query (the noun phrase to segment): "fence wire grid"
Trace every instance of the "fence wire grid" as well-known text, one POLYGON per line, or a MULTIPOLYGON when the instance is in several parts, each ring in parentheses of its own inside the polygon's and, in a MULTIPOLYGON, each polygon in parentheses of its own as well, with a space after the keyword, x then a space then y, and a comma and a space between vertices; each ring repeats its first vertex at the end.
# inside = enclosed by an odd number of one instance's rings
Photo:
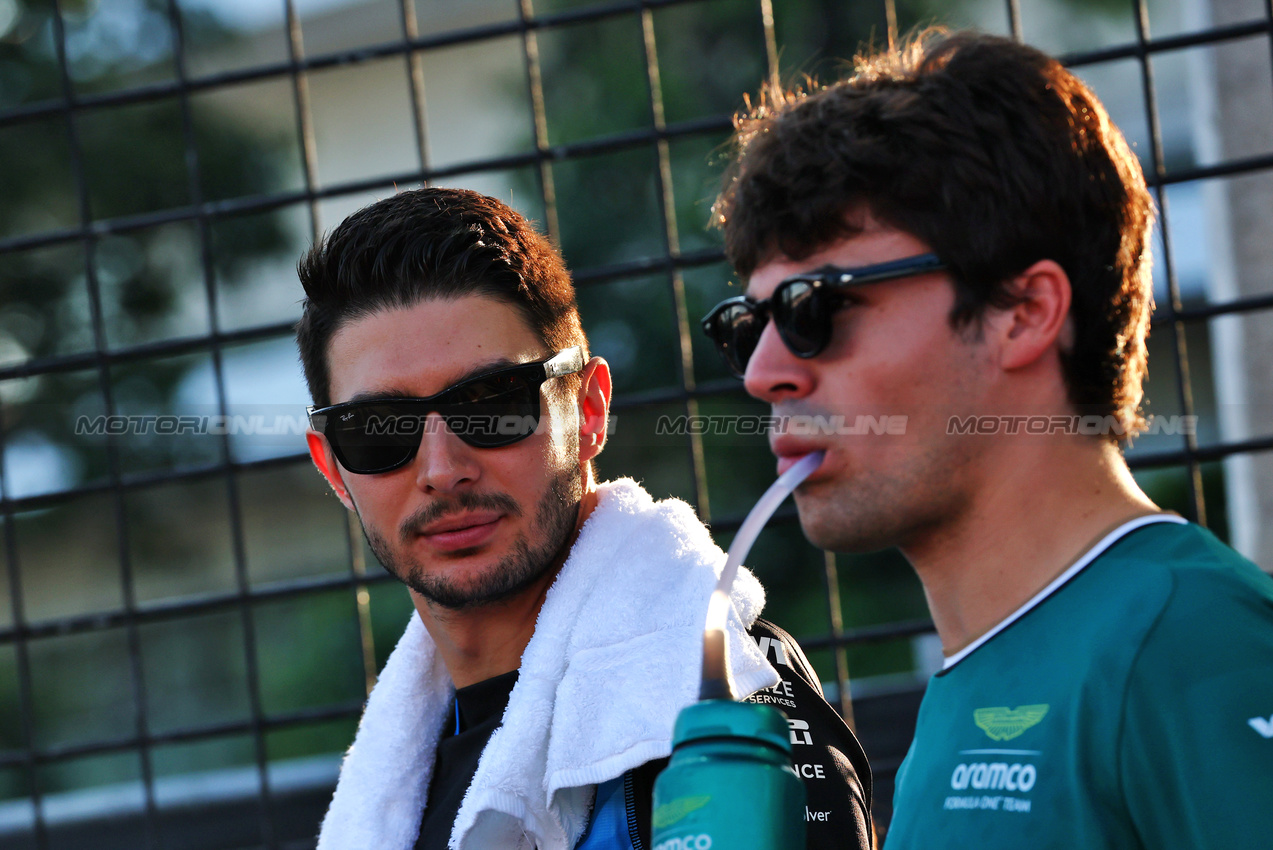
MULTIPOLYGON (((1023 39, 1059 56, 1098 91, 1138 152, 1160 208, 1148 409, 1172 425, 1132 446, 1128 460, 1150 495, 1261 558, 1273 432, 1257 413, 1273 394, 1266 364, 1273 353, 1273 283, 1266 274, 1273 161, 1273 3, 1268 0, 1010 0, 981 3, 807 0, 391 0, 252 3, 209 0, 0 0, 0 501, 5 579, 0 590, 0 844, 13 848, 309 848, 366 695, 411 609, 309 464, 302 439, 304 392, 291 342, 301 294, 291 269, 304 246, 355 208, 404 186, 462 185, 502 197, 540 223, 572 267, 590 340, 616 367, 615 438, 599 462, 603 477, 639 476, 655 494, 688 499, 724 543, 773 475, 764 440, 696 433, 653 438, 658 418, 763 411, 722 368, 693 326, 731 280, 717 238, 704 227, 733 113, 764 80, 839 73, 835 60, 926 22, 972 25, 1023 39), (121 415, 151 417, 149 426, 118 431, 101 424, 121 415)), ((875 767, 880 825, 887 824, 892 774, 905 751, 935 644, 917 583, 897 553, 836 557, 808 547, 789 508, 778 515, 754 552, 754 567, 770 590, 770 616, 801 639, 843 714, 855 723, 875 767)))

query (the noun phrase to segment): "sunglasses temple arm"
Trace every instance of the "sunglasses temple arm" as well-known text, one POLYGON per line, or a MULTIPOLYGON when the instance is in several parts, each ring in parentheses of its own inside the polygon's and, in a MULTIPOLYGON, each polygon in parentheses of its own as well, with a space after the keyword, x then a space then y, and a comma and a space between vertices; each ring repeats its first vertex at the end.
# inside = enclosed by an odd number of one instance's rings
POLYGON ((911 258, 882 266, 873 271, 869 274, 853 276, 849 283, 853 285, 861 285, 904 277, 915 276, 943 270, 947 268, 945 263, 935 254, 929 254, 917 259, 911 258))

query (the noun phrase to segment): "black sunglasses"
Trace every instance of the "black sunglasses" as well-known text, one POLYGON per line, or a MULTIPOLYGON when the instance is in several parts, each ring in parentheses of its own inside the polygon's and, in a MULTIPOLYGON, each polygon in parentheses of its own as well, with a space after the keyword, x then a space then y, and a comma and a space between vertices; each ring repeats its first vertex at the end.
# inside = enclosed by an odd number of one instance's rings
POLYGON ((347 402, 317 409, 307 408, 312 429, 324 435, 341 465, 351 473, 373 474, 391 471, 409 463, 417 453, 429 413, 437 411, 449 430, 470 446, 482 448, 505 447, 528 437, 537 430, 541 416, 540 387, 548 380, 581 371, 585 365, 581 346, 566 348, 547 360, 507 367, 469 378, 427 398, 387 398, 347 402))
POLYGON ((945 265, 935 254, 929 253, 865 267, 849 268, 829 266, 820 270, 786 278, 777 286, 769 299, 757 302, 745 296, 737 296, 718 303, 702 320, 702 327, 734 374, 742 378, 767 322, 772 317, 780 337, 789 350, 798 357, 811 358, 822 352, 829 343, 832 333, 832 313, 843 301, 844 288, 923 274, 944 269, 945 265))

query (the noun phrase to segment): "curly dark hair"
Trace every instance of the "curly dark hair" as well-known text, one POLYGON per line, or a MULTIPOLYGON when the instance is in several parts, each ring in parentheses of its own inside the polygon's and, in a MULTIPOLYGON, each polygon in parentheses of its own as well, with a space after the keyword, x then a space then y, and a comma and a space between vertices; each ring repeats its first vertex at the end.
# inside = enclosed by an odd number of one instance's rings
POLYGON ((1139 411, 1147 365, 1146 338, 1153 306, 1149 238, 1155 212, 1138 162, 1096 96, 1057 61, 1034 48, 992 35, 927 29, 887 51, 857 57, 852 76, 825 87, 811 82, 801 89, 769 88, 735 120, 734 150, 712 218, 723 229, 727 256, 743 278, 778 254, 798 260, 854 232, 852 211, 865 207, 877 219, 920 238, 948 264, 955 286, 954 328, 976 322, 987 308, 1011 306, 1007 282, 1039 259, 1052 259, 1065 270, 1072 284, 1073 345, 1061 355, 1070 404, 1083 413, 1117 416, 1124 438, 1145 426, 1139 411))
MULTIPOLYGON (((306 294, 302 316, 296 328, 303 369, 315 406, 331 405, 327 350, 333 335, 347 322, 384 310, 407 307, 427 299, 446 299, 472 295, 486 296, 514 306, 547 348, 554 352, 578 344, 588 351, 571 280, 560 254, 522 216, 499 200, 462 189, 429 188, 400 192, 357 211, 342 222, 325 240, 319 240, 298 262, 298 273, 306 294)), ((578 387, 578 374, 566 380, 562 389, 578 387)))

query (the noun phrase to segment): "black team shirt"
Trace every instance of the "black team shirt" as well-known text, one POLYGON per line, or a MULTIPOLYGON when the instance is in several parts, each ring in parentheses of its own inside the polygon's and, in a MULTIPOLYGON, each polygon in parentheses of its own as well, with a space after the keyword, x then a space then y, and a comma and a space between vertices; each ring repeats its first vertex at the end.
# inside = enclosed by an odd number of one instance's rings
POLYGON ((414 850, 446 850, 459 807, 476 771, 481 754, 493 732, 499 725, 519 674, 516 670, 456 690, 458 725, 454 719, 437 746, 435 764, 419 835, 414 850))

